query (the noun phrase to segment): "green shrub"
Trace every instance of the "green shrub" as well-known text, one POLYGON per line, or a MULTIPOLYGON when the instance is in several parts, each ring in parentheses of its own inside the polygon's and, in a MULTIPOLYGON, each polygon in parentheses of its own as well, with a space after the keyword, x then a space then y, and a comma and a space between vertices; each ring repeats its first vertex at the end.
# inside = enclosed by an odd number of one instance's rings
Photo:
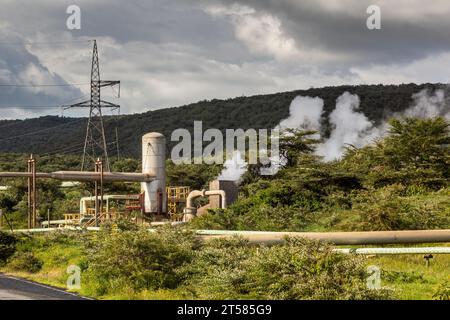
POLYGON ((247 241, 237 238, 229 240, 221 239, 214 239, 203 245, 200 250, 195 252, 195 257, 189 265, 185 266, 185 273, 191 276, 186 280, 184 285, 196 298, 205 299, 236 299, 249 298, 249 292, 240 285, 245 285, 245 274, 246 270, 243 267, 246 261, 251 258, 254 254, 256 247, 250 247, 247 241))
POLYGON ((362 258, 355 256, 347 256, 333 252, 332 246, 310 240, 290 238, 285 244, 276 246, 252 246, 241 239, 213 241, 197 252, 197 256, 191 267, 194 271, 194 276, 188 284, 198 298, 207 299, 345 299, 374 299, 389 298, 390 294, 385 290, 369 290, 366 286, 367 273, 362 258))
POLYGON ((102 223, 101 228, 106 231, 110 232, 115 229, 122 231, 136 231, 140 229, 140 227, 135 223, 125 218, 121 217, 115 221, 109 221, 102 223))
POLYGON ((286 206, 271 207, 266 205, 262 205, 253 208, 249 208, 246 214, 239 215, 231 208, 228 210, 216 209, 218 210, 210 210, 209 214, 196 218, 192 223, 191 227, 201 229, 219 229, 242 230, 255 230, 278 231, 298 231, 303 229, 314 219, 314 214, 307 211, 301 208, 286 206))
POLYGON ((0 231, 0 265, 2 265, 6 263, 7 259, 13 255, 15 253, 16 249, 17 238, 13 235, 5 232, 0 231))
POLYGON ((355 196, 352 209, 349 213, 358 214, 359 220, 350 226, 352 230, 413 230, 428 229, 445 228, 450 226, 450 216, 445 212, 448 212, 448 203, 440 203, 431 197, 425 198, 404 197, 405 188, 399 185, 392 185, 377 189, 373 189, 359 193, 355 196))
POLYGON ((164 228, 153 233, 143 229, 136 231, 105 230, 98 233, 87 245, 88 278, 93 279, 94 289, 97 293, 104 294, 127 288, 136 291, 147 289, 155 290, 159 289, 174 288, 183 280, 184 275, 179 272, 179 268, 190 261, 195 243, 194 238, 190 235, 177 230, 168 230, 164 228))
POLYGON ((7 267, 13 270, 18 271, 23 271, 31 273, 35 273, 41 270, 43 262, 39 259, 31 252, 22 252, 18 251, 8 261, 7 267))

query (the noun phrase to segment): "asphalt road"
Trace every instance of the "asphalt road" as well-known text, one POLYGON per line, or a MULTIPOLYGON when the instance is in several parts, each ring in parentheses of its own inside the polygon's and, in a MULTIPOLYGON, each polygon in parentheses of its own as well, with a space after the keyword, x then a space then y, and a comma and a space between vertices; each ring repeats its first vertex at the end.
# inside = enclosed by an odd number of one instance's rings
POLYGON ((5 275, 0 273, 0 300, 85 300, 87 299, 74 294, 70 293, 60 289, 17 278, 5 275))

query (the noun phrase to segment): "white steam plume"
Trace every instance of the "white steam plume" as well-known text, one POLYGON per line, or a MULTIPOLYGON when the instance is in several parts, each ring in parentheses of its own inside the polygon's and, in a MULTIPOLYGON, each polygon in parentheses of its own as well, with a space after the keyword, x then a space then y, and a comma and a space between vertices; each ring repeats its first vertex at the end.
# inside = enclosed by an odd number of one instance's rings
POLYGON ((428 89, 424 89, 417 93, 412 96, 414 101, 413 105, 400 115, 410 117, 427 118, 441 116, 450 119, 450 106, 447 102, 445 91, 441 89, 437 90, 433 93, 430 93, 428 89))
POLYGON ((319 131, 321 126, 320 122, 323 109, 324 103, 322 99, 317 97, 310 97, 296 96, 292 101, 289 108, 290 113, 289 117, 281 121, 279 125, 280 129, 293 128, 299 128, 319 131))
MULTIPOLYGON (((331 161, 341 157, 346 145, 352 145, 359 148, 385 135, 388 128, 387 118, 377 128, 359 109, 360 101, 358 95, 353 95, 348 92, 345 92, 336 99, 336 106, 330 115, 329 121, 332 128, 330 137, 317 147, 316 154, 321 155, 325 161, 331 161)), ((290 109, 290 116, 279 123, 280 129, 291 128, 300 128, 321 131, 321 115, 323 111, 323 100, 317 97, 314 98, 298 96, 291 102, 290 109)), ((425 89, 412 95, 413 103, 409 108, 402 112, 394 114, 393 117, 410 117, 427 118, 441 116, 450 120, 450 104, 445 90, 440 89, 430 93, 430 90, 425 89)))
POLYGON ((247 164, 239 151, 235 151, 232 158, 231 159, 227 159, 224 163, 224 168, 218 178, 218 180, 235 181, 236 181, 240 180, 241 176, 246 172, 247 168, 247 164))
MULTIPOLYGON (((370 143, 386 134, 388 127, 388 119, 384 119, 380 126, 376 126, 359 110, 360 100, 357 95, 345 92, 337 98, 335 108, 329 116, 329 122, 332 127, 330 137, 317 147, 316 154, 322 156, 325 161, 332 161, 341 157, 347 145, 352 145, 358 148, 370 143)), ((290 128, 321 131, 321 120, 325 102, 320 97, 297 96, 292 101, 290 105, 290 116, 279 123, 279 130, 290 128)), ((405 111, 392 115, 392 117, 411 117, 426 118, 442 116, 450 120, 450 105, 445 91, 440 89, 430 93, 428 88, 412 95, 413 104, 405 111)), ((240 153, 236 151, 231 159, 224 162, 224 168, 218 179, 236 181, 246 172, 247 164, 240 153)), ((320 134, 313 138, 320 139, 320 134)))
POLYGON ((341 157, 346 145, 352 145, 356 147, 361 147, 380 135, 380 130, 374 126, 372 122, 362 113, 358 111, 360 103, 360 99, 357 95, 353 95, 345 91, 336 101, 336 107, 330 115, 330 124, 333 128, 329 138, 322 144, 318 146, 316 154, 323 156, 325 161, 331 161, 341 157))
MULTIPOLYGON (((364 114, 358 112, 359 104, 359 96, 344 92, 336 101, 336 107, 330 115, 330 123, 333 128, 330 137, 318 146, 316 153, 321 156, 323 156, 325 161, 330 161, 340 157, 346 145, 351 144, 360 147, 379 135, 379 129, 374 127, 364 114)), ((290 116, 280 122, 279 127, 282 129, 290 128, 297 129, 297 128, 321 131, 321 120, 324 103, 322 99, 318 97, 308 97, 298 96, 291 102, 290 109, 290 116)), ((319 136, 313 138, 321 138, 319 136)))

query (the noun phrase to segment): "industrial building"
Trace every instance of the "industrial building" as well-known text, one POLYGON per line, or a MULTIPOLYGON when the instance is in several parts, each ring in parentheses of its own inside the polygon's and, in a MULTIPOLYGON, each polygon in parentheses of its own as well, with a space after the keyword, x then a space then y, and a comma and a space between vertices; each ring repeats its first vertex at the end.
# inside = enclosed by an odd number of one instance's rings
POLYGON ((29 229, 54 226, 61 227, 72 225, 87 227, 99 226, 102 222, 125 218, 142 225, 149 224, 156 221, 160 223, 178 221, 186 222, 198 215, 206 214, 208 209, 224 208, 236 201, 238 194, 237 185, 232 181, 211 181, 209 190, 191 190, 190 186, 166 186, 166 140, 163 134, 152 132, 145 134, 142 138, 142 173, 112 172, 103 171, 102 161, 97 160, 95 172, 83 171, 60 171, 48 173, 36 172, 36 161, 32 156, 28 162, 28 172, 0 172, 0 178, 26 178, 28 182, 28 225, 29 229), (72 212, 64 214, 64 219, 40 221, 37 216, 36 185, 36 179, 55 179, 63 181, 63 186, 72 186, 79 182, 94 182, 95 186, 94 196, 80 198, 79 212, 72 212), (115 181, 140 182, 142 191, 138 194, 103 194, 103 184, 115 181), (200 197, 209 197, 209 203, 199 208, 195 206, 195 199, 200 197))

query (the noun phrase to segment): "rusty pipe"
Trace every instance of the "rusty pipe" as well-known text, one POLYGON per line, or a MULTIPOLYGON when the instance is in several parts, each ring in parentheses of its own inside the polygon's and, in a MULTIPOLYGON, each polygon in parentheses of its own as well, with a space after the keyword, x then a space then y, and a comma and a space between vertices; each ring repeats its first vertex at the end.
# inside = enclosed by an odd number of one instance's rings
MULTIPOLYGON (((56 171, 58 172, 46 173, 36 173, 36 178, 47 178, 59 180, 72 181, 101 181, 101 172, 94 172, 66 171, 56 171)), ((120 181, 135 182, 150 182, 155 179, 154 175, 145 173, 132 173, 110 172, 103 172, 103 181, 106 182, 120 181)), ((33 173, 23 172, 0 172, 0 178, 31 178, 33 173)))

